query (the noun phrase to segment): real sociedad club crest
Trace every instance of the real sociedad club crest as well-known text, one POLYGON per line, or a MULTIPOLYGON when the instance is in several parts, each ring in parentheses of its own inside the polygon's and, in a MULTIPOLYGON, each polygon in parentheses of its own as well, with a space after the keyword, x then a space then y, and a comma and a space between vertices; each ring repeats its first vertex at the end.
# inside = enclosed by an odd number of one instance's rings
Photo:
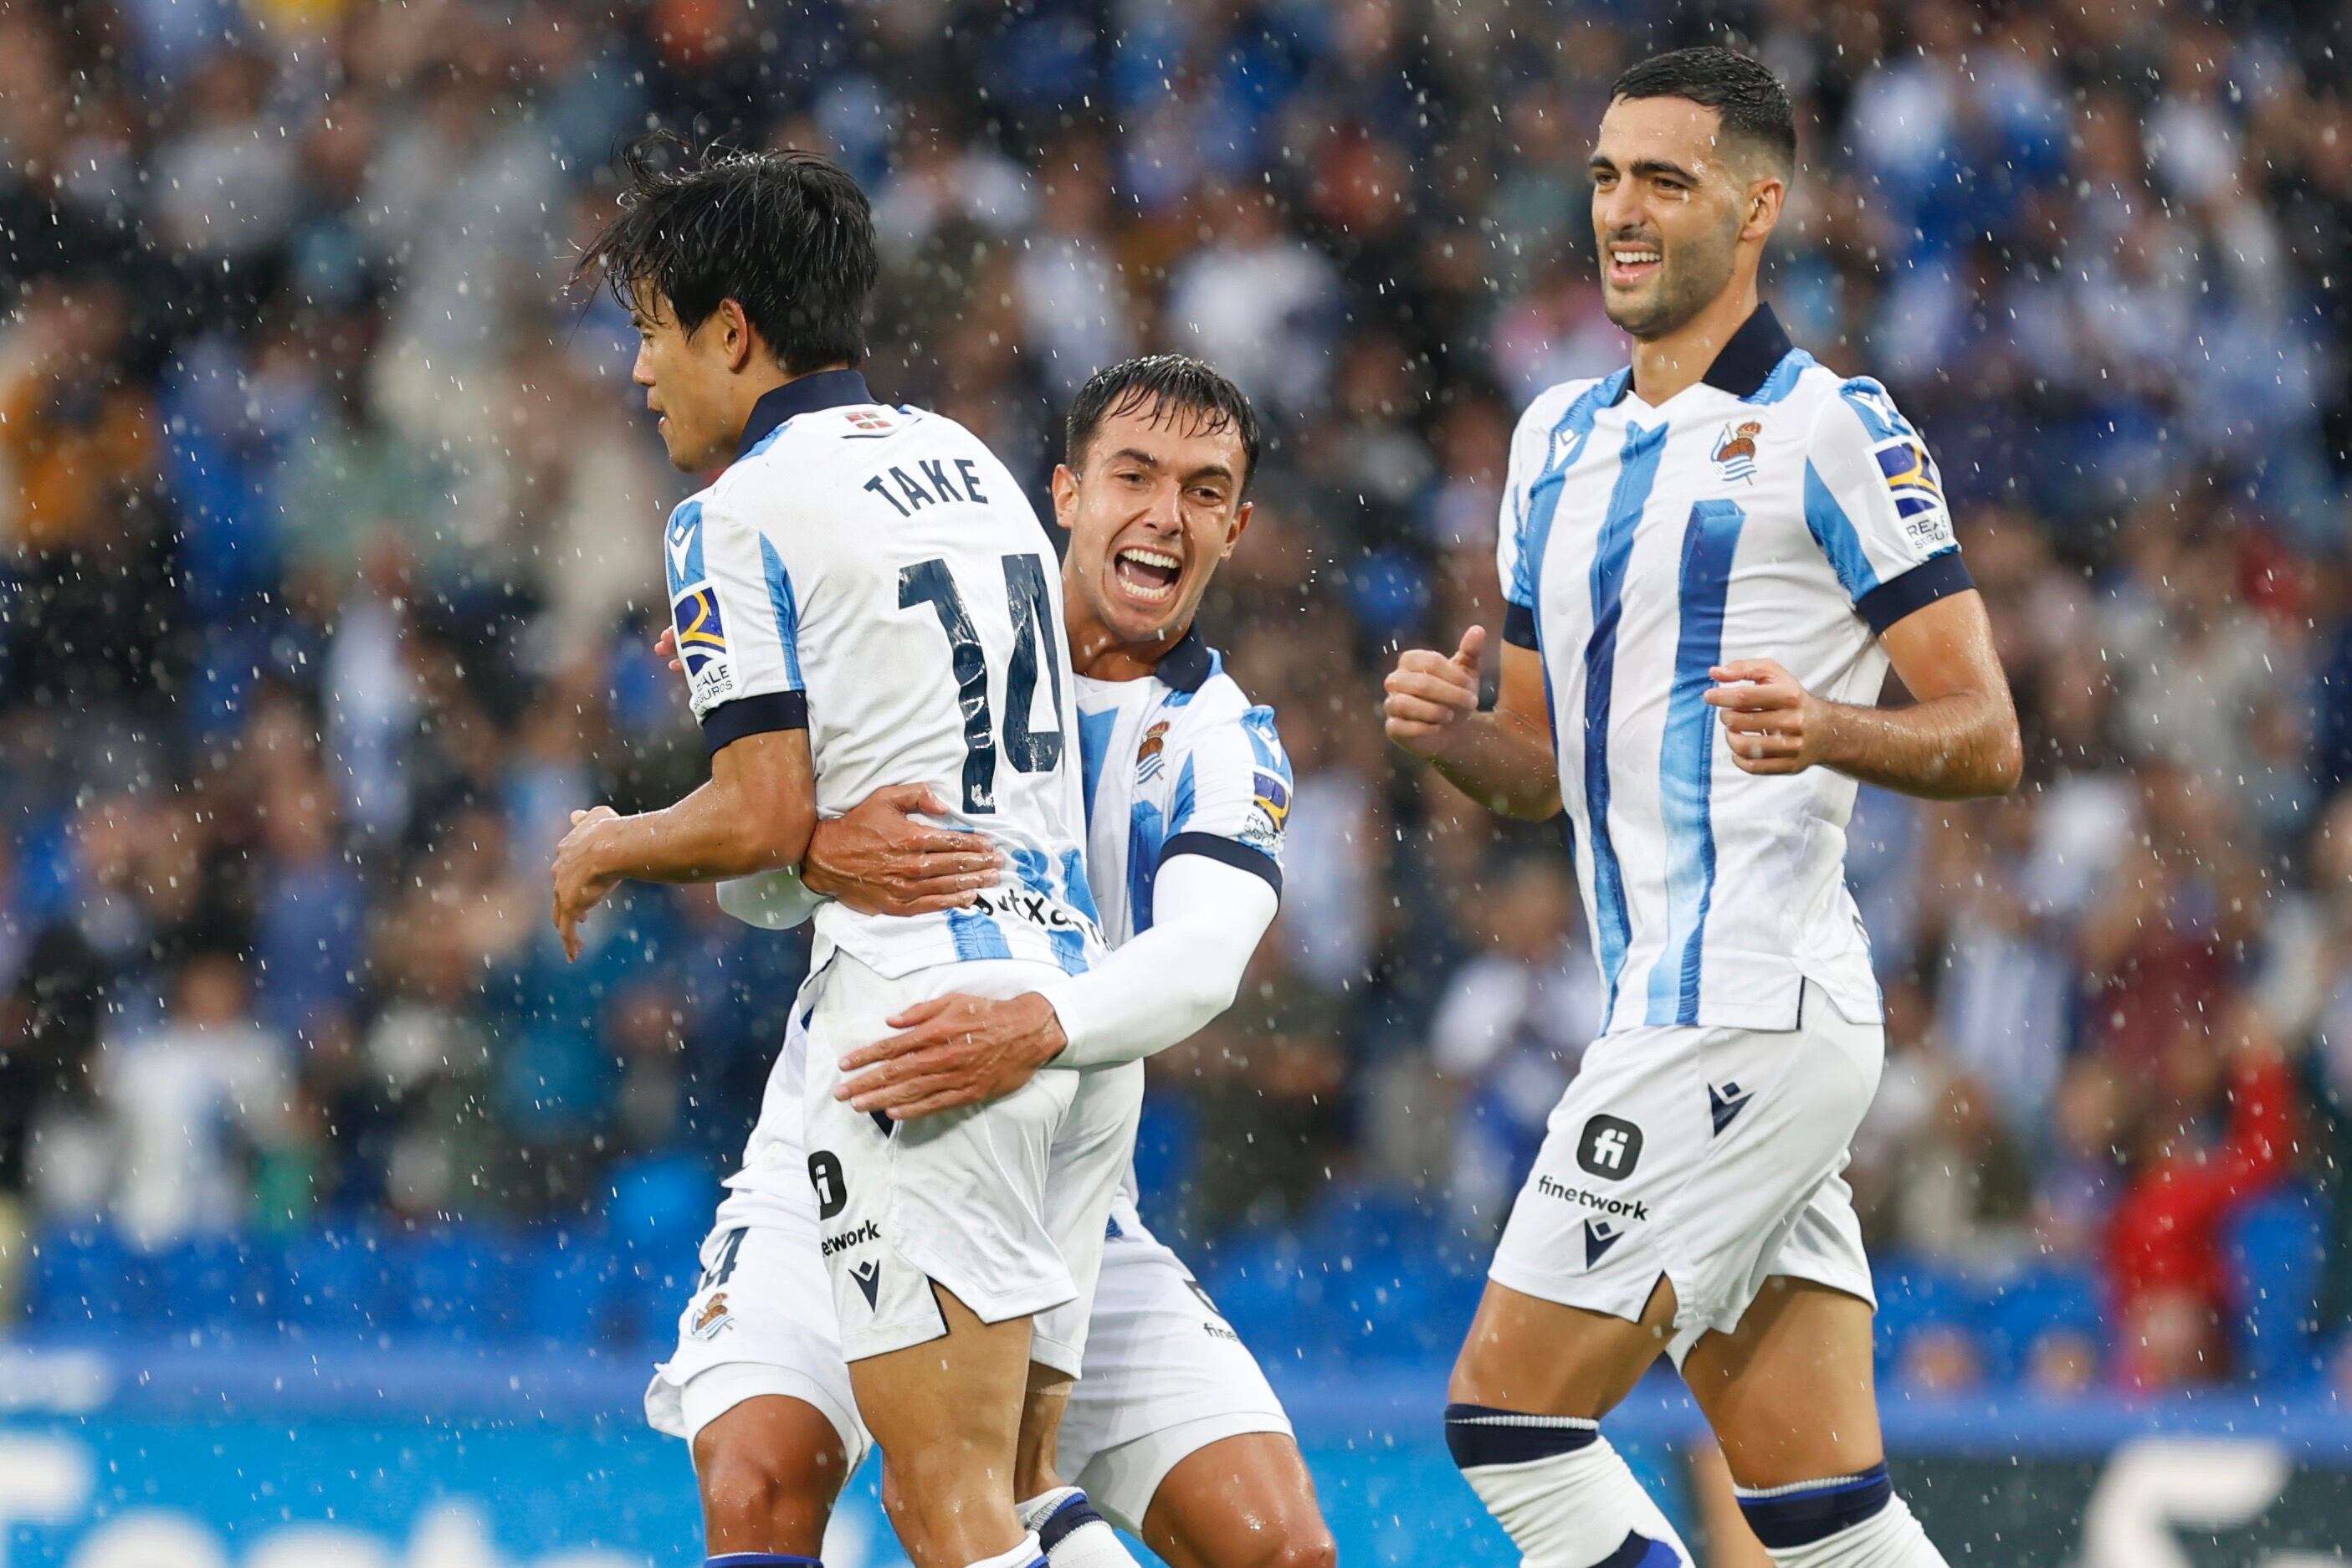
POLYGON ((1758 439, 1763 427, 1759 421, 1747 420, 1735 424, 1727 424, 1711 454, 1719 477, 1727 482, 1752 483, 1757 471, 1758 439))
POLYGON ((1137 753, 1137 784, 1147 783, 1160 771, 1166 735, 1170 727, 1169 721, 1162 720, 1151 725, 1143 737, 1137 753))

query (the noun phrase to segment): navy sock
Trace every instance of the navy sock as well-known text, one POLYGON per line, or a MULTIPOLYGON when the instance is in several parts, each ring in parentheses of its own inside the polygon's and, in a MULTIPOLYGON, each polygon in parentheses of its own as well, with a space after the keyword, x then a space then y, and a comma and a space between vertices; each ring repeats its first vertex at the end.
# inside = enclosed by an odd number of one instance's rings
POLYGON ((815 1557, 785 1553, 756 1552, 732 1552, 708 1556, 705 1560, 704 1568, 824 1568, 821 1560, 815 1557))
POLYGON ((1887 1467, 1882 1462, 1856 1475, 1787 1487, 1759 1489, 1736 1489, 1738 1503, 1751 1531, 1768 1550, 1786 1550, 1805 1546, 1858 1524, 1887 1508, 1893 1494, 1887 1467))

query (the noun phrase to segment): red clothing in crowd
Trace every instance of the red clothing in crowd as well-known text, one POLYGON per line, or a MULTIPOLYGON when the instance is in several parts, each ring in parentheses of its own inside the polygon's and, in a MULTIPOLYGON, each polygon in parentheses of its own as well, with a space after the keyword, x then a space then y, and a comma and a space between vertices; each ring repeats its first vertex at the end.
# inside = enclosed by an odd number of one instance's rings
POLYGON ((2139 1174, 2112 1216, 2106 1248, 2117 1323, 2129 1326, 2142 1300, 2159 1289, 2189 1292, 2217 1314, 2229 1309, 2221 1229, 2233 1205, 2272 1184, 2287 1169, 2297 1131, 2294 1079, 2284 1062, 2270 1059, 2240 1064, 2231 1073, 2230 1124, 2219 1147, 2178 1152, 2139 1174))

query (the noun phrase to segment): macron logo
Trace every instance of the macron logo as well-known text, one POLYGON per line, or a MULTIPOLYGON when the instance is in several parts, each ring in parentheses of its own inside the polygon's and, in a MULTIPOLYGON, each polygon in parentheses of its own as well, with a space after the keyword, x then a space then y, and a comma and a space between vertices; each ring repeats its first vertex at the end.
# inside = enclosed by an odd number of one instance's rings
POLYGON ((684 578, 693 537, 690 529, 672 536, 668 545, 674 575, 682 582, 684 578))
POLYGON ((1710 1110, 1714 1134, 1718 1135, 1728 1127, 1750 1100, 1753 1091, 1744 1089, 1735 1082, 1726 1082, 1719 1089, 1709 1085, 1710 1110))
POLYGON ((1588 1268, 1594 1268, 1625 1234, 1622 1227, 1604 1220, 1589 1219, 1584 1223, 1586 1262, 1588 1268))
POLYGON ((877 1301, 879 1268, 879 1261, 869 1259, 853 1268, 850 1271, 853 1279, 868 1302, 869 1310, 875 1309, 877 1301))

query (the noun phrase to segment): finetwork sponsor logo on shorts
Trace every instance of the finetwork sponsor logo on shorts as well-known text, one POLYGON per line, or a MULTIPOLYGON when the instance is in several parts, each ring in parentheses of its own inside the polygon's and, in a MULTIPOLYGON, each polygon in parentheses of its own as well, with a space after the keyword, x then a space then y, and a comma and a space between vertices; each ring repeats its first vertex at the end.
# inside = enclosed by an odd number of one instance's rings
POLYGON ((1591 1175, 1608 1180, 1621 1180, 1630 1175, 1638 1164, 1644 1136, 1636 1123, 1602 1112, 1589 1119, 1579 1139, 1576 1155, 1579 1165, 1591 1175))
POLYGON ((1538 1174, 1536 1185, 1540 1195, 1639 1222, 1646 1221, 1649 1217, 1645 1202, 1610 1197, 1580 1188, 1569 1187, 1554 1180, 1549 1174, 1538 1174))
POLYGON ((831 1256, 879 1240, 878 1223, 869 1218, 863 1225, 840 1235, 823 1237, 821 1245, 821 1256, 831 1256))

